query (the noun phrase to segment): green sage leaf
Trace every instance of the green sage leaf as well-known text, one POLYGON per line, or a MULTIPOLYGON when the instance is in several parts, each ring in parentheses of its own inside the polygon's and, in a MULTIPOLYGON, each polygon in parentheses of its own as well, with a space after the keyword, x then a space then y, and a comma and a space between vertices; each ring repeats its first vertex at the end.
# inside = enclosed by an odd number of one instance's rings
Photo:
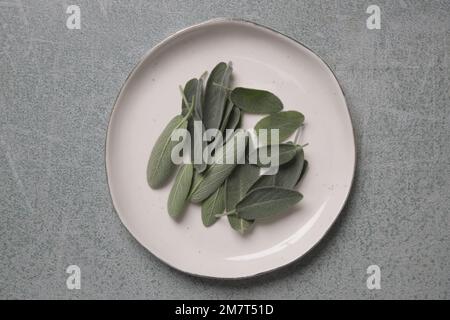
MULTIPOLYGON (((201 150, 200 150, 202 154, 206 146, 206 142, 202 138, 202 134, 205 130, 203 122, 201 126, 203 131, 198 130, 194 130, 194 121, 202 122, 203 89, 203 78, 197 79, 193 78, 186 83, 183 91, 187 101, 190 105, 194 102, 193 112, 192 110, 192 116, 189 118, 187 128, 190 134, 191 138, 191 159, 194 164, 194 168, 199 172, 203 172, 206 168, 206 164, 203 160, 200 164, 198 161, 194 161, 194 145, 198 140, 201 150)), ((182 115, 186 115, 188 109, 185 102, 182 98, 182 115)))
POLYGON ((232 70, 231 63, 227 63, 221 62, 213 69, 207 81, 205 92, 205 96, 203 110, 203 121, 206 129, 219 129, 222 119, 228 95, 228 88, 230 84, 232 70))
POLYGON ((180 142, 176 141, 171 141, 171 135, 175 129, 186 129, 187 125, 187 119, 180 115, 176 115, 169 123, 158 138, 153 148, 148 162, 147 171, 147 180, 151 188, 155 189, 160 187, 165 184, 172 174, 176 166, 172 161, 171 156, 172 149, 180 142))
POLYGON ((225 130, 228 129, 236 129, 238 126, 240 122, 241 117, 241 113, 238 107, 233 107, 232 111, 229 117, 225 130))
POLYGON ((201 173, 197 172, 199 171, 194 170, 192 183, 191 185, 191 189, 189 193, 188 197, 189 201, 190 199, 195 185, 196 187, 204 178, 204 176, 205 172, 201 173))
POLYGON ((201 173, 205 171, 207 167, 207 163, 203 157, 203 152, 207 146, 206 141, 203 140, 203 136, 202 133, 206 131, 202 122, 201 124, 201 119, 194 113, 192 117, 193 121, 188 123, 188 129, 191 135, 191 159, 194 164, 194 167, 197 172, 201 173), (198 121, 201 125, 201 130, 194 130, 194 121, 198 121), (195 159, 195 147, 200 148, 199 153, 200 159, 195 159))
POLYGON ((203 202, 201 207, 202 221, 205 227, 210 226, 216 222, 218 218, 215 216, 218 214, 223 214, 225 207, 225 198, 224 200, 225 193, 225 189, 223 184, 203 202))
POLYGON ((200 78, 197 85, 195 94, 194 107, 193 114, 194 114, 201 120, 203 116, 202 114, 203 110, 203 98, 204 100, 203 93, 204 95, 203 89, 204 85, 203 80, 204 79, 200 78))
POLYGON ((277 173, 273 175, 261 175, 257 181, 251 186, 251 190, 258 188, 272 186, 277 186, 286 188, 291 189, 297 184, 300 178, 298 178, 300 174, 299 172, 304 172, 305 167, 307 163, 304 159, 303 153, 303 149, 301 147, 296 153, 294 158, 288 162, 280 166, 277 173))
POLYGON ((183 164, 178 171, 173 185, 168 198, 168 211, 170 215, 175 218, 179 216, 183 211, 186 205, 187 201, 187 197, 191 186, 193 174, 193 164, 183 164))
POLYGON ((297 203, 302 199, 302 195, 296 191, 284 188, 276 187, 264 187, 255 189, 248 193, 236 206, 236 212, 239 217, 250 220, 255 219, 263 219, 284 211, 297 203))
POLYGON ((206 147, 206 142, 203 140, 202 133, 206 130, 202 121, 202 113, 203 91, 203 79, 200 78, 196 89, 195 96, 193 114, 191 120, 188 124, 188 128, 193 139, 191 145, 191 153, 194 166, 197 172, 202 172, 206 169, 207 165, 202 156, 201 158, 201 162, 194 161, 195 144, 198 142, 199 145, 196 147, 200 147, 201 155, 203 155, 203 151, 206 147), (197 130, 194 130, 194 121, 201 123, 201 131, 197 130))
POLYGON ((304 117, 302 113, 295 111, 283 111, 278 113, 272 114, 260 120, 255 126, 256 133, 259 135, 259 130, 263 129, 267 129, 267 144, 271 144, 271 129, 279 129, 279 142, 286 140, 290 136, 302 125, 304 121, 304 117))
POLYGON ((233 229, 237 231, 241 234, 245 234, 251 227, 254 223, 254 220, 248 220, 241 218, 236 215, 232 214, 228 215, 227 216, 230 225, 233 229))
MULTIPOLYGON (((221 125, 221 130, 223 137, 223 139, 224 143, 229 140, 232 135, 233 134, 227 134, 227 130, 234 130, 239 126, 240 121, 241 117, 241 113, 239 109, 235 107, 233 107, 227 120, 227 123, 223 125, 223 128, 221 125)), ((234 133, 234 131, 230 132, 234 133)))
POLYGON ((232 102, 230 101, 232 100, 228 100, 224 113, 224 115, 220 126, 220 130, 222 133, 223 134, 225 129, 226 129, 227 124, 234 107, 232 102))
MULTIPOLYGON (((193 78, 188 81, 185 85, 183 92, 186 99, 189 104, 190 104, 194 101, 193 115, 196 115, 200 120, 202 117, 203 93, 203 79, 197 79, 193 78)), ((182 99, 182 115, 185 116, 188 111, 190 106, 186 106, 184 99, 182 99)))
POLYGON ((221 147, 216 150, 216 154, 223 154, 223 159, 215 159, 215 161, 198 179, 192 189, 190 198, 192 202, 197 203, 202 201, 208 197, 222 185, 233 170, 236 167, 237 163, 241 161, 245 154, 245 148, 237 148, 239 139, 246 139, 246 133, 243 131, 237 131, 232 138, 221 147), (234 159, 233 163, 229 163, 226 160, 227 157, 233 157, 234 159))
POLYGON ((262 163, 261 152, 265 154, 269 160, 273 156, 278 155, 278 165, 282 165, 288 162, 294 158, 296 154, 300 147, 300 146, 288 143, 283 144, 278 144, 278 151, 275 151, 274 145, 269 145, 263 146, 257 149, 253 152, 253 156, 257 159, 257 165, 261 167, 270 167, 272 163, 262 163))
MULTIPOLYGON (((229 99, 228 101, 222 121, 220 128, 220 132, 222 133, 222 143, 223 143, 227 142, 232 135, 227 135, 226 129, 236 129, 237 126, 240 120, 240 111, 237 115, 235 111, 237 108, 233 106, 232 102, 229 99)), ((215 141, 211 142, 215 144, 215 141)))
POLYGON ((260 169, 256 166, 249 164, 245 164, 241 165, 238 165, 228 178, 225 185, 226 187, 226 209, 228 212, 234 210, 237 203, 245 196, 247 192, 253 184, 257 181, 259 177, 259 173, 260 169))
POLYGON ((283 109, 283 105, 281 101, 278 97, 268 91, 246 88, 239 87, 234 89, 231 93, 230 98, 236 106, 240 108, 244 112, 256 114, 267 114, 279 112, 283 109))
POLYGON ((275 186, 275 175, 261 175, 257 181, 251 186, 251 190, 253 190, 257 188, 273 186, 275 186))
POLYGON ((304 162, 302 170, 300 176, 297 181, 295 185, 298 185, 300 181, 301 181, 305 174, 308 168, 308 164, 309 165, 307 160, 304 160, 304 162))
POLYGON ((302 171, 304 164, 304 154, 303 149, 299 146, 300 149, 298 149, 294 158, 289 162, 279 167, 278 173, 275 176, 275 185, 278 186, 290 189, 294 188, 298 181, 302 171))
MULTIPOLYGON (((226 181, 225 186, 226 191, 225 194, 225 203, 226 211, 230 212, 235 209, 236 204, 242 199, 253 184, 259 179, 259 167, 249 164, 245 164, 243 165, 238 165, 226 181)), ((254 222, 250 220, 246 220, 235 215, 228 215, 228 220, 231 227, 242 234, 244 234, 254 222)))
MULTIPOLYGON (((185 85, 183 91, 188 103, 192 103, 193 98, 196 94, 198 86, 198 79, 194 78, 188 81, 185 85)), ((184 117, 187 113, 189 108, 190 107, 185 105, 184 99, 182 99, 182 114, 184 117)), ((196 104, 198 102, 197 98, 196 100, 196 104)))

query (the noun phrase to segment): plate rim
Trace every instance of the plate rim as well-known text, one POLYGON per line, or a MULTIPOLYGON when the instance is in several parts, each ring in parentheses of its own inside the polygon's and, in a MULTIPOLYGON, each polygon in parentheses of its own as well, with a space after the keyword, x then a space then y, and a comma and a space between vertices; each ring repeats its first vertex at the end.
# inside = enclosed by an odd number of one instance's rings
POLYGON ((200 22, 181 29, 169 35, 145 52, 129 73, 122 84, 116 97, 109 115, 105 141, 104 158, 106 178, 109 194, 113 209, 118 216, 122 224, 138 244, 160 261, 176 271, 189 275, 202 278, 211 279, 232 281, 250 279, 283 269, 297 262, 308 254, 322 241, 332 228, 340 216, 348 200, 353 187, 356 169, 357 159, 356 137, 352 119, 348 105, 346 95, 335 73, 328 63, 316 52, 306 45, 290 36, 274 29, 256 22, 241 18, 217 17, 200 22), (230 22, 245 25, 251 25, 258 28, 268 30, 282 36, 307 49, 323 63, 331 73, 337 84, 342 95, 347 115, 350 121, 350 125, 352 133, 354 154, 353 155, 354 160, 351 178, 347 193, 343 202, 332 222, 315 243, 301 255, 286 263, 263 271, 250 273, 242 276, 232 276, 228 277, 220 276, 213 276, 196 273, 183 270, 174 265, 157 255, 145 246, 134 234, 128 227, 124 220, 122 214, 117 208, 111 189, 109 174, 110 170, 108 161, 109 149, 109 142, 111 134, 111 125, 118 103, 123 92, 131 78, 152 53, 173 39, 182 34, 195 29, 209 25, 230 22))

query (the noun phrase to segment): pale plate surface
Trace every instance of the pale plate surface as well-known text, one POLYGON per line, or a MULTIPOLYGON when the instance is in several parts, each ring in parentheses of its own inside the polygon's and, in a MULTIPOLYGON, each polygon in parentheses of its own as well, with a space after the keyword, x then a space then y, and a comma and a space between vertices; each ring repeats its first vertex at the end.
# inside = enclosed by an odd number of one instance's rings
MULTIPOLYGON (((207 22, 184 30, 168 38, 152 50, 134 70, 121 91, 110 119, 106 149, 106 163, 109 186, 114 206, 125 226, 142 245, 159 258, 176 269, 196 275, 221 278, 236 278, 247 277, 269 271, 290 263, 305 254, 321 239, 340 213, 351 187, 355 164, 355 147, 352 125, 344 97, 336 79, 324 62, 308 49, 293 40, 266 28, 247 22, 220 19, 207 22), (149 189, 146 179, 146 168, 149 155, 156 139, 170 119, 180 112, 181 101, 178 86, 212 68, 220 61, 232 61, 234 69, 234 86, 244 86, 269 90, 279 96, 287 110, 299 110, 307 120, 299 143, 310 143, 305 149, 305 157, 310 163, 309 169, 298 189, 305 197, 294 209, 269 222, 258 223, 251 233, 242 237, 228 225, 227 219, 223 218, 210 228, 202 226, 199 206, 190 204, 183 218, 178 223, 168 216, 166 205, 171 183, 159 190, 149 189)), ((244 115, 243 128, 251 127, 261 117, 244 115)))

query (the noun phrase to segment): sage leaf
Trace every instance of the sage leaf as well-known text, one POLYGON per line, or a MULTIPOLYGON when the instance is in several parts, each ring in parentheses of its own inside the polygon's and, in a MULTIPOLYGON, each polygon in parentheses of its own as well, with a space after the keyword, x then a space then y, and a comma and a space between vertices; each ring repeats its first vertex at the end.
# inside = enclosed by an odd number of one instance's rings
POLYGON ((194 164, 194 167, 197 172, 201 173, 205 171, 207 167, 207 163, 203 157, 203 152, 206 147, 206 143, 203 139, 202 133, 205 132, 204 126, 197 114, 194 113, 192 117, 193 121, 188 123, 188 129, 191 135, 191 159, 194 164), (201 130, 194 130, 194 120, 201 124, 201 130), (195 147, 200 148, 199 153, 200 159, 195 159, 195 147))
MULTIPOLYGON (((236 205, 245 195, 250 188, 259 178, 259 167, 249 164, 245 164, 243 165, 238 165, 226 181, 225 186, 226 191, 225 194, 225 207, 227 212, 233 211, 236 205)), ((228 215, 228 220, 231 227, 242 234, 244 234, 254 222, 250 220, 246 220, 235 215, 228 215)))
POLYGON ((281 101, 278 97, 271 93, 267 91, 247 88, 237 87, 231 93, 230 98, 234 104, 238 107, 243 111, 248 113, 259 114, 267 114, 279 112, 283 109, 283 105, 281 101))
POLYGON ((220 131, 221 131, 223 136, 224 142, 228 141, 229 139, 232 135, 228 134, 227 136, 227 130, 235 130, 239 125, 241 117, 241 113, 239 109, 235 107, 232 107, 229 115, 227 118, 227 122, 222 124, 221 127, 220 131))
POLYGON ((187 202, 187 197, 191 186, 193 174, 194 169, 192 164, 185 164, 179 168, 178 172, 168 198, 168 211, 170 215, 175 218, 179 216, 183 211, 187 202))
POLYGON ((193 143, 191 143, 191 154, 192 160, 194 164, 194 168, 199 172, 203 172, 207 166, 202 156, 201 158, 201 162, 194 161, 195 144, 198 142, 201 145, 196 147, 200 147, 201 155, 203 155, 203 151, 206 147, 206 142, 203 140, 202 133, 206 130, 202 121, 202 112, 203 90, 203 79, 200 78, 198 81, 195 94, 193 113, 192 117, 188 124, 188 128, 193 139, 193 143), (201 124, 201 130, 194 130, 194 120, 201 124))
POLYGON ((267 129, 267 144, 271 144, 271 129, 279 129, 279 142, 286 140, 290 136, 303 124, 304 120, 303 114, 297 111, 283 111, 278 113, 272 114, 260 120, 255 126, 256 133, 259 135, 259 130, 263 129, 267 129))
MULTIPOLYGON (((199 80, 198 78, 198 83, 196 89, 195 95, 194 106, 193 114, 195 114, 200 120, 202 119, 203 97, 203 87, 204 85, 203 80, 201 77, 199 80)), ((191 101, 190 101, 191 103, 193 102, 191 101)))
POLYGON ((222 185, 202 203, 201 209, 202 221, 205 227, 210 226, 216 222, 218 218, 215 216, 218 214, 223 214, 225 207, 225 201, 224 197, 225 195, 225 190, 224 185, 222 185))
POLYGON ((181 115, 177 115, 170 121, 158 138, 153 148, 148 162, 147 171, 147 180, 151 188, 155 189, 160 187, 165 184, 172 174, 176 166, 172 161, 171 156, 172 149, 180 142, 176 141, 171 141, 171 135, 175 129, 187 129, 187 119, 181 115))
MULTIPOLYGON (((193 98, 196 94, 198 86, 198 79, 194 78, 192 79, 191 79, 185 84, 183 92, 189 104, 192 102, 193 98)), ((189 108, 186 104, 183 98, 182 100, 182 114, 184 117, 187 113, 189 108)))
POLYGON ((228 88, 230 84, 232 70, 231 63, 227 64, 222 62, 215 66, 208 78, 205 91, 205 96, 203 110, 203 121, 206 129, 219 129, 222 119, 228 95, 228 88))
POLYGON ((232 100, 228 100, 224 113, 224 115, 220 126, 220 130, 222 133, 223 134, 225 130, 228 123, 229 118, 232 112, 234 107, 232 102, 230 101, 232 100))
POLYGON ((190 198, 192 202, 197 203, 203 201, 221 186, 232 172, 238 162, 241 162, 245 154, 245 148, 239 148, 238 140, 245 139, 246 144, 246 132, 242 131, 237 131, 234 136, 216 151, 216 155, 224 155, 221 159, 217 156, 213 163, 199 178, 193 186, 192 189, 190 198), (226 161, 228 157, 233 157, 235 161, 226 161))
POLYGON ((308 164, 309 165, 307 160, 304 160, 304 162, 302 170, 300 175, 295 185, 298 185, 299 183, 302 179, 306 172, 308 168, 308 164))
POLYGON ((267 218, 271 216, 286 210, 296 204, 302 199, 302 195, 298 192, 294 190, 278 187, 264 187, 255 189, 247 194, 236 206, 236 212, 239 217, 250 220, 267 218))
MULTIPOLYGON (((196 141, 200 141, 201 154, 206 146, 206 142, 202 138, 202 134, 205 130, 203 123, 201 123, 201 130, 194 130, 194 121, 201 122, 202 120, 203 89, 203 78, 198 79, 194 78, 188 81, 185 85, 183 92, 186 99, 189 104, 192 104, 194 101, 194 105, 192 113, 192 117, 189 118, 187 128, 190 134, 191 138, 191 159, 194 164, 194 168, 199 172, 203 172, 206 168, 206 164, 203 160, 200 164, 198 161, 194 161, 194 144, 196 141)), ((185 116, 188 111, 185 101, 182 98, 182 115, 185 116)))
POLYGON ((200 173, 198 171, 194 170, 192 182, 190 191, 188 197, 189 201, 191 197, 193 192, 194 186, 197 186, 204 178, 204 173, 206 172, 200 173))
POLYGON ((294 158, 289 162, 279 167, 278 173, 275 176, 275 185, 286 188, 291 189, 296 185, 301 174, 304 164, 304 155, 303 148, 299 147, 294 158))
MULTIPOLYGON (((196 115, 200 120, 202 117, 203 93, 203 79, 199 79, 193 78, 188 81, 185 85, 183 90, 184 96, 189 104, 193 104, 191 103, 194 102, 193 115, 196 115)), ((186 106, 184 99, 182 99, 182 115, 185 116, 189 109, 190 105, 186 106)))
POLYGON ((260 167, 270 167, 272 163, 263 163, 261 157, 261 153, 265 154, 269 161, 272 157, 276 157, 278 154, 278 165, 282 165, 288 162, 294 158, 297 152, 301 147, 290 143, 283 144, 278 144, 278 152, 274 149, 273 145, 266 145, 262 147, 258 148, 253 152, 253 156, 257 159, 257 165, 260 167))
POLYGON ((251 186, 251 190, 258 188, 271 186, 275 186, 284 187, 290 189, 294 187, 298 183, 299 179, 300 172, 303 172, 306 164, 306 160, 304 160, 304 155, 303 150, 299 145, 300 149, 298 149, 294 158, 288 162, 280 166, 277 173, 273 175, 261 175, 257 181, 251 186))
POLYGON ((247 192, 253 184, 257 181, 259 177, 259 173, 260 169, 256 166, 249 164, 243 164, 236 167, 226 181, 226 197, 225 195, 226 203, 226 211, 230 211, 234 210, 237 203, 245 196, 247 192))
POLYGON ((238 126, 240 122, 241 117, 241 113, 238 107, 233 107, 232 111, 229 117, 225 130, 228 129, 236 129, 238 126))
POLYGON ((251 227, 254 223, 254 220, 248 220, 241 218, 236 215, 232 214, 231 214, 227 216, 230 226, 241 234, 245 234, 251 227))
POLYGON ((264 187, 275 186, 275 175, 261 175, 257 181, 251 186, 251 190, 258 188, 264 187))

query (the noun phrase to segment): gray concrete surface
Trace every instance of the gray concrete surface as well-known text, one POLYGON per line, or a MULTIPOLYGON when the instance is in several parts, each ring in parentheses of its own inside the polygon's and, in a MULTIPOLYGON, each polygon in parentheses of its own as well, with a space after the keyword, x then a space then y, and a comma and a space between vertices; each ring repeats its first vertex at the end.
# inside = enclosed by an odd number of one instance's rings
POLYGON ((210 1, 26 1, 6 0, 0 4, 0 298, 66 298, 70 299, 107 298, 297 298, 450 298, 449 259, 450 155, 450 1, 210 1), (358 165, 352 194, 339 220, 324 240, 305 258, 277 272, 246 281, 218 281, 201 279, 182 274, 166 266, 139 245, 121 224, 112 207, 105 178, 104 144, 108 118, 116 95, 133 66, 148 49, 178 29, 218 16, 246 18, 276 29, 301 41, 320 54, 334 69, 346 93, 357 137, 358 165), (71 264, 80 265, 82 272, 81 290, 66 289, 66 267, 71 264), (381 9, 381 30, 367 30, 365 23, 368 4, 378 4, 381 9), (81 7, 81 30, 67 30, 65 10, 70 3, 81 7), (366 269, 371 263, 381 266, 381 290, 367 290, 366 269))

